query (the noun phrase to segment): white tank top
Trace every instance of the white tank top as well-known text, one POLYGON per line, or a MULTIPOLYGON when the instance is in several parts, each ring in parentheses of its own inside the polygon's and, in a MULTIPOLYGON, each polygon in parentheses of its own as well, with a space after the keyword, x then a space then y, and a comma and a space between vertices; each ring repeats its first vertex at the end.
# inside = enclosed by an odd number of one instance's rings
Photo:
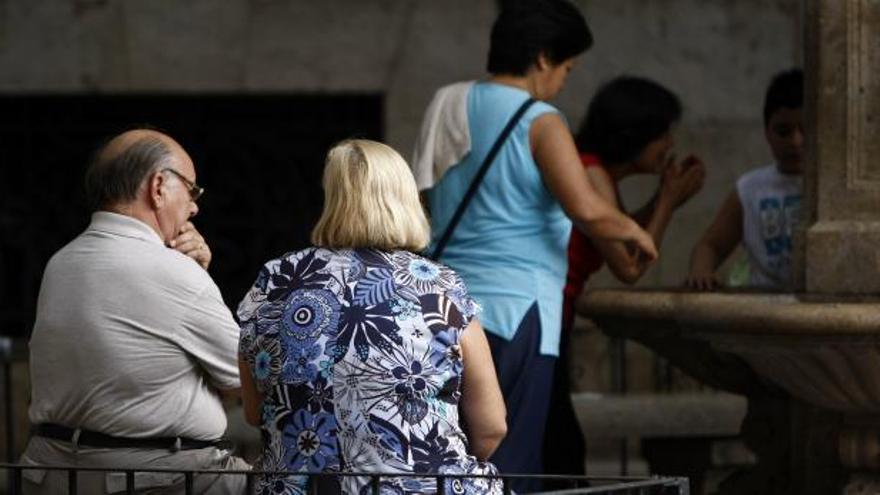
POLYGON ((742 241, 750 262, 750 286, 778 289, 791 289, 792 281, 791 270, 792 232, 799 219, 802 194, 802 176, 782 174, 774 164, 751 171, 738 179, 736 187, 743 212, 743 232, 742 241))

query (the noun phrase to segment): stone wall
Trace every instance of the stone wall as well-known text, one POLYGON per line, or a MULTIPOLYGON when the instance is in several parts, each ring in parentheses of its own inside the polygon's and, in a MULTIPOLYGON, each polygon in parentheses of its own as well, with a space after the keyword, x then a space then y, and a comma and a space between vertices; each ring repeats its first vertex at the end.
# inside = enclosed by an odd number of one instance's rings
MULTIPOLYGON (((386 134, 388 142, 409 155, 424 108, 436 87, 453 80, 482 77, 490 27, 498 4, 491 0, 331 0, 326 2, 266 0, 0 0, 0 92, 282 92, 384 92, 386 96, 386 134)), ((597 42, 572 73, 567 87, 555 102, 576 126, 592 93, 599 83, 621 73, 653 77, 679 93, 685 105, 685 117, 677 133, 680 155, 693 150, 704 158, 710 170, 705 190, 681 211, 669 230, 661 261, 645 276, 643 285, 678 284, 686 269, 689 250, 739 173, 771 160, 763 139, 760 112, 764 88, 775 71, 800 63, 800 1, 794 0, 761 1, 635 0, 598 1, 578 0, 594 31, 597 42)), ((633 179, 623 190, 632 206, 653 193, 654 181, 633 179)), ((607 274, 593 282, 599 285, 615 284, 607 274)))

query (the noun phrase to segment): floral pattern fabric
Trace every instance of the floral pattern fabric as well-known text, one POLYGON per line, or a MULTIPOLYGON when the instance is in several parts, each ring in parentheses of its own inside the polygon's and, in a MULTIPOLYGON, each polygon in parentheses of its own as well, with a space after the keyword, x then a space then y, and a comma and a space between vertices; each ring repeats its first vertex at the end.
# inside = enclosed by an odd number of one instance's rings
MULTIPOLYGON (((460 345, 461 334, 478 309, 461 280, 451 269, 409 252, 309 248, 266 263, 237 311, 241 326, 240 356, 248 363, 256 386, 263 398, 261 411, 264 451, 257 468, 264 471, 314 472, 381 472, 495 475, 494 466, 480 462, 467 453, 467 439, 459 425, 458 405, 463 367, 460 345)), ((436 493, 436 477, 383 478, 380 492, 391 494, 436 493)), ((263 477, 258 487, 259 494, 299 494, 305 491, 305 477, 263 477)), ((486 478, 447 479, 446 493, 501 493, 500 482, 486 478)), ((343 493, 371 493, 367 479, 341 475, 337 480, 343 493)))

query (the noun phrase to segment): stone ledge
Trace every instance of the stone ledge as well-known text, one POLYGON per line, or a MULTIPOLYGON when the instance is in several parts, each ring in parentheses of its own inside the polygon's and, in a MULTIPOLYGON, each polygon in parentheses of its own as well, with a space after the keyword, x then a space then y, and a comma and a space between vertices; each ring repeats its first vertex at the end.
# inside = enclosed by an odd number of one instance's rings
POLYGON ((738 435, 746 413, 747 401, 745 397, 726 393, 689 393, 685 394, 634 394, 622 396, 618 395, 573 394, 573 403, 582 429, 586 438, 640 437, 644 438, 671 437, 717 437, 738 435))
POLYGON ((700 334, 717 332, 743 334, 782 335, 821 335, 825 336, 846 335, 876 336, 880 340, 880 299, 875 297, 839 298, 832 300, 817 300, 816 296, 795 294, 745 292, 695 292, 671 289, 649 290, 602 289, 587 292, 579 299, 577 307, 579 314, 589 318, 601 319, 609 317, 630 320, 663 320, 673 322, 684 332, 699 330, 700 334))

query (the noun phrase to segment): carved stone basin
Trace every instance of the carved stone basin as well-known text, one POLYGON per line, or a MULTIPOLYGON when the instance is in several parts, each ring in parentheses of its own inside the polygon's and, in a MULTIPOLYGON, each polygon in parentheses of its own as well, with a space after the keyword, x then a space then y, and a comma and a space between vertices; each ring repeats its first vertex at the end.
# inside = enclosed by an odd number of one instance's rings
MULTIPOLYGON (((847 413, 880 413, 880 305, 864 300, 857 301, 819 302, 791 294, 748 293, 699 293, 664 290, 598 290, 587 293, 579 302, 579 312, 595 321, 604 330, 643 342, 664 355, 667 345, 657 345, 658 340, 674 339, 679 346, 682 340, 704 341, 715 350, 739 356, 764 381, 778 385, 796 398, 825 409, 847 413)), ((670 358, 693 373, 693 367, 679 360, 706 359, 707 356, 675 355, 670 358)), ((705 376, 704 370, 696 370, 695 377, 718 383, 717 369, 705 376)), ((722 382, 721 387, 744 393, 750 391, 722 382)))
MULTIPOLYGON (((797 493, 801 494, 862 493, 853 486, 867 486, 862 480, 855 484, 853 472, 880 472, 880 300, 868 298, 829 301, 801 295, 746 292, 697 293, 680 290, 607 290, 587 291, 578 302, 578 313, 593 320, 608 335, 632 339, 650 348, 687 373, 712 386, 748 396, 749 410, 740 432, 746 442, 758 455, 758 467, 722 488, 718 493, 797 493)), ((880 486, 872 481, 871 490, 880 486)), ((880 480, 875 474, 869 480, 880 480)))

